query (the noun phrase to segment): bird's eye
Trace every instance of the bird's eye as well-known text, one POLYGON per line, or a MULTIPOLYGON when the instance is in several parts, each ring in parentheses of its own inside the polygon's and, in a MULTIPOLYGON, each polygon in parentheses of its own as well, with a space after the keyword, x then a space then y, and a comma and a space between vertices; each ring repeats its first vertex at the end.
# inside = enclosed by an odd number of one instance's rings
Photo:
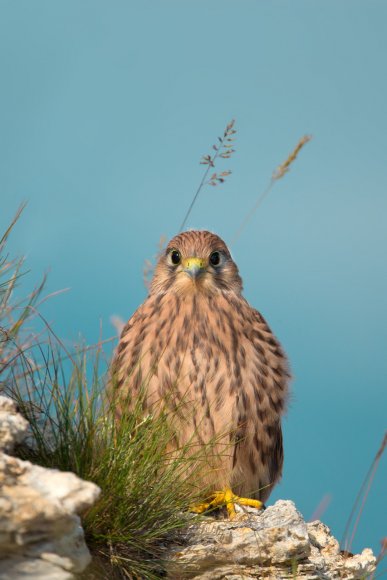
POLYGON ((216 266, 220 264, 220 254, 217 250, 210 255, 210 261, 211 265, 216 266))
POLYGON ((177 250, 173 250, 170 255, 172 264, 177 265, 180 263, 181 259, 181 255, 179 251, 177 250))

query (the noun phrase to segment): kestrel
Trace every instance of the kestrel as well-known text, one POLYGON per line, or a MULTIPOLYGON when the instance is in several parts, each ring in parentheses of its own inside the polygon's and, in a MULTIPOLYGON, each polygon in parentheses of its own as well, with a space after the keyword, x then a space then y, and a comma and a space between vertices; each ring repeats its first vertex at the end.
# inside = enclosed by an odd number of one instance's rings
POLYGON ((212 493, 208 502, 196 507, 197 512, 213 506, 226 505, 230 516, 235 514, 234 504, 262 507, 281 475, 283 462, 281 419, 287 400, 289 376, 287 361, 282 349, 261 314, 251 306, 242 295, 242 279, 225 243, 219 236, 207 231, 188 231, 175 235, 158 261, 148 296, 123 329, 113 365, 117 387, 135 397, 146 382, 145 413, 161 404, 168 406, 184 401, 173 446, 178 447, 193 441, 205 445, 226 433, 229 437, 227 451, 221 440, 216 444, 211 467, 206 474, 206 487, 212 493))

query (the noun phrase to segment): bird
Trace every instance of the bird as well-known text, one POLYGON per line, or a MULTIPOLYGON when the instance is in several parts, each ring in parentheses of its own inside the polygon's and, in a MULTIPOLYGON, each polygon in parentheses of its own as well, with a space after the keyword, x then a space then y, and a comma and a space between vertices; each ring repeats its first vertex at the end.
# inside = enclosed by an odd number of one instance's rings
MULTIPOLYGON (((177 409, 183 401, 183 412, 177 414, 178 422, 171 445, 176 449, 192 441, 203 447, 215 440, 211 466, 205 474, 206 499, 191 509, 198 513, 225 505, 230 519, 236 516, 236 505, 262 508, 282 474, 283 462, 283 445, 281 419, 286 409, 289 391, 290 373, 287 357, 262 315, 242 295, 243 287, 238 268, 226 244, 218 235, 206 230, 188 230, 174 236, 159 257, 147 297, 123 328, 113 363, 115 382, 117 390, 136 398, 145 382, 144 414, 161 406, 177 409), (227 445, 223 440, 227 433, 227 445)), ((254 252, 250 256, 250 267, 254 268, 254 252)))

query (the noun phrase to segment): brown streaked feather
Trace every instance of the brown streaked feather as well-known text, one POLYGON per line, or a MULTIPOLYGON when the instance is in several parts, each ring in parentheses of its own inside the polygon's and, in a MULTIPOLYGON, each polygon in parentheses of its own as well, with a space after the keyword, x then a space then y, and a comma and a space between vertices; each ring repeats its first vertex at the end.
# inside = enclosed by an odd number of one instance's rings
POLYGON ((113 365, 118 384, 124 393, 131 392, 134 396, 146 382, 146 409, 157 409, 160 404, 179 409, 180 416, 175 445, 181 445, 195 439, 199 444, 205 444, 215 437, 224 436, 217 444, 205 485, 217 490, 229 486, 239 495, 267 500, 273 486, 281 476, 283 460, 281 417, 285 410, 288 393, 289 371, 284 353, 261 314, 250 306, 241 294, 242 283, 238 270, 225 243, 217 235, 204 231, 191 231, 180 234, 171 240, 157 265, 149 296, 134 314, 123 330, 113 365), (194 280, 170 261, 170 251, 177 249, 184 258, 196 257, 208 260, 213 250, 221 253, 222 261, 218 269, 209 264, 202 276, 194 280))

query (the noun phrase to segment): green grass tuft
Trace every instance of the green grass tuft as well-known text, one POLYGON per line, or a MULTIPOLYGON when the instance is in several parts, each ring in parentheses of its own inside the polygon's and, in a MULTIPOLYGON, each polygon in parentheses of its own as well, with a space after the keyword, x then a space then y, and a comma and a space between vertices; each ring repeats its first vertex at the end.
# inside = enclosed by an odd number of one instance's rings
POLYGON ((208 464, 205 458, 209 451, 187 445, 172 454, 167 447, 173 436, 173 414, 167 410, 144 416, 142 393, 133 404, 128 404, 119 421, 116 420, 116 399, 114 388, 106 389, 109 378, 109 366, 104 362, 101 347, 94 350, 79 349, 77 353, 70 355, 48 326, 38 335, 24 331, 27 321, 36 315, 35 304, 42 290, 43 284, 23 302, 14 298, 15 284, 20 275, 21 262, 9 262, 3 257, 0 262, 1 291, 0 298, 0 390, 15 400, 30 424, 30 435, 26 443, 17 449, 18 456, 43 466, 72 472, 100 486, 102 490, 100 500, 82 517, 86 538, 94 556, 94 563, 84 577, 141 578, 158 578, 162 573, 166 540, 174 537, 174 532, 184 527, 195 517, 188 510, 190 504, 199 499, 199 494, 192 482, 208 464))

